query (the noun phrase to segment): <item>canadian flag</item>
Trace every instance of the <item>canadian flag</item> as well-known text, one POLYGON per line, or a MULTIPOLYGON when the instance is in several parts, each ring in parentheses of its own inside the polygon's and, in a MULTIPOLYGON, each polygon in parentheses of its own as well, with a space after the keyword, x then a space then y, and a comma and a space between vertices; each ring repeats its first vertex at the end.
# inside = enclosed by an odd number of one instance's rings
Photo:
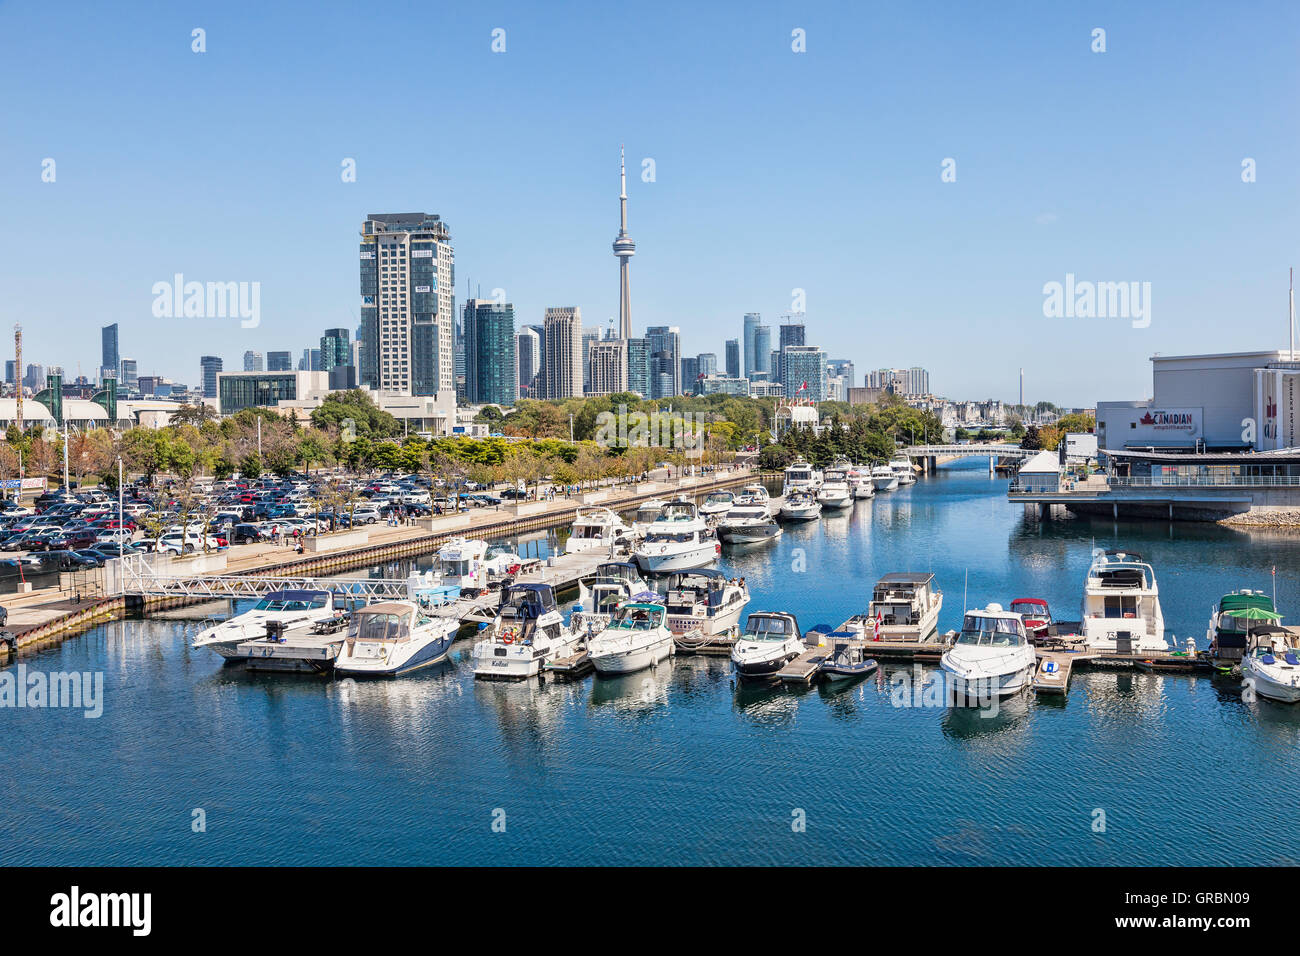
POLYGON ((798 391, 802 391, 807 390, 808 386, 807 382, 803 381, 798 391))

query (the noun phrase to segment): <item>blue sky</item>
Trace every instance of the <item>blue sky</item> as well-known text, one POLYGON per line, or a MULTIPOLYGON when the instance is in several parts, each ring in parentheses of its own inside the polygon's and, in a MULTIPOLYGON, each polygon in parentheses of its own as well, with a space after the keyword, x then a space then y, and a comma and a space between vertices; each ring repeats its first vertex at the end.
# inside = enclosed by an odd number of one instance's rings
POLYGON ((1299 6, 1285 3, 726 4, 242 3, 45 4, 0 0, 0 275, 4 340, 14 320, 25 326, 25 359, 94 374, 102 324, 120 322, 123 353, 150 373, 196 382, 199 354, 219 354, 237 368, 245 349, 302 351, 327 327, 357 324, 357 229, 367 212, 428 211, 449 222, 457 257, 457 290, 504 288, 520 322, 539 322, 547 305, 579 305, 589 327, 617 315, 617 148, 628 146, 634 326, 680 325, 685 353, 719 352, 751 310, 777 325, 796 288, 805 290, 809 341, 858 367, 926 365, 935 391, 952 397, 1016 399, 1017 368, 1026 366, 1026 398, 1077 405, 1149 394, 1149 355, 1286 346, 1286 269, 1296 261, 1299 6), (153 318, 151 286, 179 272, 196 281, 260 281, 262 322, 153 318), (1151 282, 1151 326, 1140 330, 1124 319, 1045 319, 1042 286, 1070 274, 1086 280, 1151 282), (191 52, 192 28, 206 30, 207 53, 191 52), (792 29, 806 30, 807 53, 791 52, 792 29), (1242 159, 1256 160, 1257 182, 1241 182, 1242 159), (341 182, 341 162, 356 159, 357 182, 341 182), (956 182, 940 182, 941 162, 956 159, 956 182), (506 30, 506 53, 491 52, 491 31, 506 30), (1106 29, 1106 53, 1090 50, 1095 27, 1106 29), (40 181, 45 157, 57 161, 55 183, 40 181), (656 182, 640 181, 643 158, 655 160, 656 182))

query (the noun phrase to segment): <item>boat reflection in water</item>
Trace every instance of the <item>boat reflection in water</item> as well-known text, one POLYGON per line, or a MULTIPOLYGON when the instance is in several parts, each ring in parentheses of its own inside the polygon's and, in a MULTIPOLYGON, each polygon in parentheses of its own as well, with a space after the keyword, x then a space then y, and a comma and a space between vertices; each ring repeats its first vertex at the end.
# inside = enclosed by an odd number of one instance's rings
POLYGON ((590 688, 590 702, 593 707, 611 708, 616 711, 637 712, 650 712, 667 706, 671 676, 671 668, 665 667, 657 670, 602 677, 596 680, 585 682, 580 686, 590 688))

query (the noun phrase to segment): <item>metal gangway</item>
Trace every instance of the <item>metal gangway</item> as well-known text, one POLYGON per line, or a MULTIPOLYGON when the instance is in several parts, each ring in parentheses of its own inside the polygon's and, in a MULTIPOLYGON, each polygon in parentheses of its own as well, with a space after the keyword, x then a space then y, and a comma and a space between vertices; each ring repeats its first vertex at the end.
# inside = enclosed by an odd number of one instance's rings
POLYGON ((119 581, 107 583, 106 592, 146 596, 164 596, 206 599, 258 598, 274 591, 300 589, 335 591, 353 597, 364 603, 385 600, 405 600, 409 598, 411 584, 407 579, 348 577, 323 578, 319 577, 295 578, 254 574, 194 574, 180 575, 155 568, 147 554, 129 555, 110 563, 118 565, 119 581))

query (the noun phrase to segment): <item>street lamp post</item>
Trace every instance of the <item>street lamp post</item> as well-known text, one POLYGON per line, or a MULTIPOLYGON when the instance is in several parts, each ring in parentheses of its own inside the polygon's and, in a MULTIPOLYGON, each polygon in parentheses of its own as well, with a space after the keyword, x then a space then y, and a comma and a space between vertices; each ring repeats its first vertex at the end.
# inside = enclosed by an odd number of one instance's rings
POLYGON ((119 520, 118 527, 119 557, 118 573, 119 589, 119 595, 124 594, 124 580, 122 572, 122 534, 124 530, 123 507, 123 461, 119 455, 117 459, 118 471, 118 516, 119 520))

